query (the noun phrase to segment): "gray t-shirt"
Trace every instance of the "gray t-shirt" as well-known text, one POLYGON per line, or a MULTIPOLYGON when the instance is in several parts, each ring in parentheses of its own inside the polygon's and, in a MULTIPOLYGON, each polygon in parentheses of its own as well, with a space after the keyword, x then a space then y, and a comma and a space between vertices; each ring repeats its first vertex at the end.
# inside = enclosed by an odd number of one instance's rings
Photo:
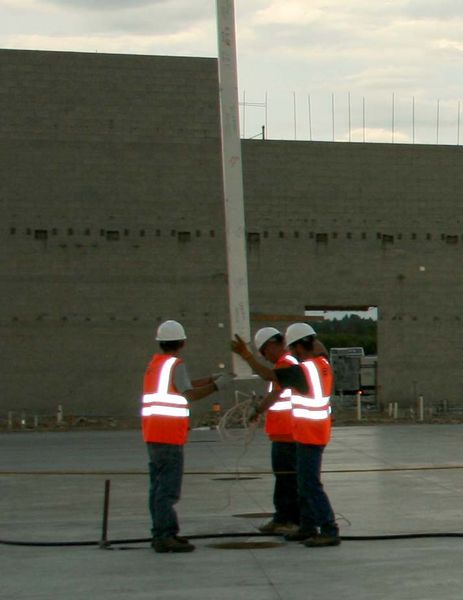
POLYGON ((185 363, 181 362, 175 367, 173 376, 174 384, 179 393, 183 394, 185 392, 192 389, 193 387, 186 368, 185 363))

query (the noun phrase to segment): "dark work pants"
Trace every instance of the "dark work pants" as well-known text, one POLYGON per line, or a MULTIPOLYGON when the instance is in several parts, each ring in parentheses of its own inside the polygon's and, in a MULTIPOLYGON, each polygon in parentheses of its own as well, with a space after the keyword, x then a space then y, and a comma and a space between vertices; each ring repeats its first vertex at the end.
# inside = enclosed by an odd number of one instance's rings
POLYGON ((335 521, 335 516, 328 497, 323 488, 321 481, 321 465, 324 446, 305 444, 297 442, 297 470, 298 490, 301 514, 300 521, 300 528, 304 530, 311 530, 318 527, 321 533, 327 535, 338 535, 338 527, 335 521))
POLYGON ((183 470, 183 446, 159 443, 146 443, 150 460, 149 465, 150 475, 149 508, 152 521, 152 532, 153 538, 164 538, 176 536, 179 531, 178 519, 174 506, 180 498, 183 470))
POLYGON ((299 507, 297 486, 296 465, 296 443, 292 442, 281 442, 273 441, 271 448, 272 469, 275 475, 275 483, 273 499, 275 510, 273 521, 277 523, 289 523, 299 524, 299 507), (278 472, 293 472, 289 473, 279 474, 278 472))

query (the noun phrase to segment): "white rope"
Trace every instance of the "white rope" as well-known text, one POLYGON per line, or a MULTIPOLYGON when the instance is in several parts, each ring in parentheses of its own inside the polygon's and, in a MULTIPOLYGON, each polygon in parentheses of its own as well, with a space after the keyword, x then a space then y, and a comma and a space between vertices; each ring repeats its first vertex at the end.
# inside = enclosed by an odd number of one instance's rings
POLYGON ((255 394, 246 394, 237 390, 235 393, 235 404, 225 412, 219 421, 217 427, 219 435, 223 441, 243 443, 243 450, 237 457, 234 472, 230 473, 236 478, 228 490, 227 498, 227 502, 223 509, 230 507, 232 499, 232 487, 237 483, 242 484, 240 477, 240 466, 254 437, 258 422, 256 421, 249 423, 249 417, 256 404, 255 394), (238 401, 239 396, 244 397, 244 400, 238 401))

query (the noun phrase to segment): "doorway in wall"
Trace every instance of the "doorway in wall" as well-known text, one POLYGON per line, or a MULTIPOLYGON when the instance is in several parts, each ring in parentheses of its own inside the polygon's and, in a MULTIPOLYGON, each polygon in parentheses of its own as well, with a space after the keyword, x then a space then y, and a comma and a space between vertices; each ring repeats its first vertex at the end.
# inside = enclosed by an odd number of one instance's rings
POLYGON ((366 409, 378 408, 379 404, 377 380, 378 360, 377 345, 377 330, 378 310, 376 306, 318 306, 306 305, 305 310, 306 321, 313 326, 319 338, 327 348, 334 373, 336 403, 340 406, 347 406, 355 402, 359 394, 366 409))

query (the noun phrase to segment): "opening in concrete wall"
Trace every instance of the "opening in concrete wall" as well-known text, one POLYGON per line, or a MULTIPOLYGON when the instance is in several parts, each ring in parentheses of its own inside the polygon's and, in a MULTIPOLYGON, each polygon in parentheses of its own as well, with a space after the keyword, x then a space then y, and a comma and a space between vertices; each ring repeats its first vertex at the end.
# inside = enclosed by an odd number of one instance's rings
POLYGON ((339 409, 347 408, 361 397, 361 401, 365 408, 378 409, 377 384, 378 355, 377 350, 377 329, 378 309, 374 306, 317 306, 305 306, 305 315, 307 320, 314 328, 319 338, 327 348, 334 373, 335 396, 334 400, 339 409))

